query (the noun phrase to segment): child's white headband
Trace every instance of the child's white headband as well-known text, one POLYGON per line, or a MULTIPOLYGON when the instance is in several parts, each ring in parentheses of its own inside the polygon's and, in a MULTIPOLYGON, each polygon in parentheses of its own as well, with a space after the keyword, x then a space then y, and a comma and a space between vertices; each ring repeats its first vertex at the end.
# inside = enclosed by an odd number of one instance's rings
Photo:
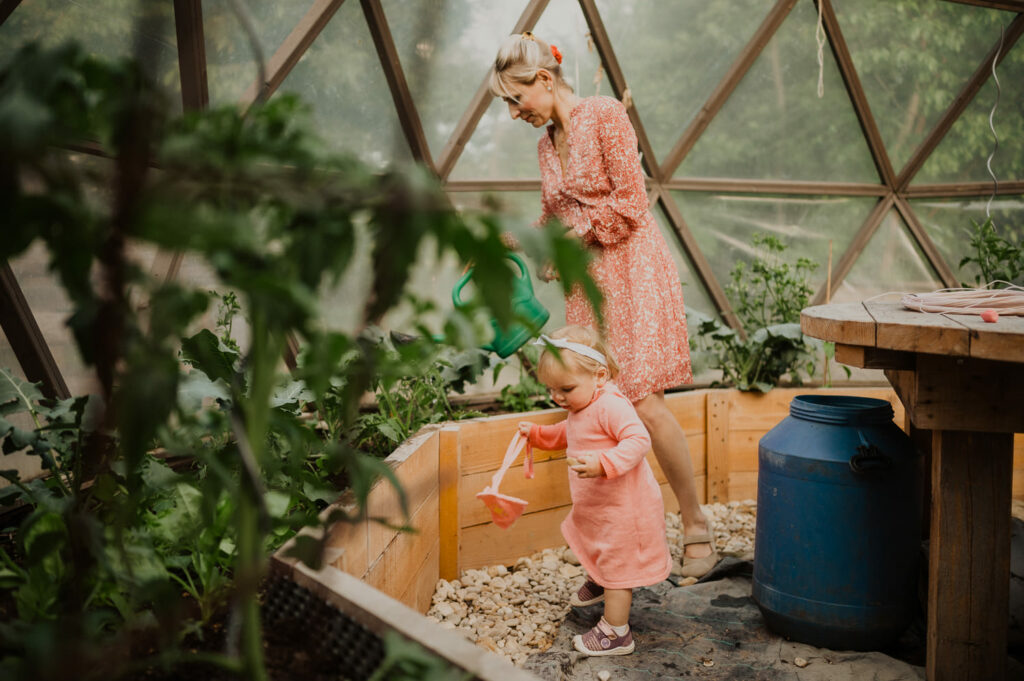
POLYGON ((579 343, 562 339, 553 339, 543 334, 532 344, 542 346, 550 345, 558 348, 572 351, 576 353, 594 360, 606 367, 608 366, 607 360, 604 354, 589 346, 579 343))

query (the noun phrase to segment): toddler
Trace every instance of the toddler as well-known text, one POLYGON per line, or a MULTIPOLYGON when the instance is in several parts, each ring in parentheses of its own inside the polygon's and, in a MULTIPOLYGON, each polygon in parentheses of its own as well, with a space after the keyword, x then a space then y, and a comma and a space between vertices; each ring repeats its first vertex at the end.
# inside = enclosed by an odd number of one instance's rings
POLYGON ((584 327, 568 326, 537 342, 546 347, 538 363, 538 376, 547 386, 554 401, 569 412, 566 420, 548 427, 520 421, 519 430, 536 447, 548 450, 567 449, 572 509, 560 527, 564 538, 587 572, 587 580, 569 602, 572 606, 585 606, 604 601, 604 615, 592 630, 574 638, 574 647, 584 654, 594 656, 630 654, 635 648, 628 621, 634 587, 653 585, 669 577, 671 560, 666 538, 663 502, 660 489, 645 456, 651 446, 650 437, 631 403, 611 381, 619 370, 597 332, 584 327))

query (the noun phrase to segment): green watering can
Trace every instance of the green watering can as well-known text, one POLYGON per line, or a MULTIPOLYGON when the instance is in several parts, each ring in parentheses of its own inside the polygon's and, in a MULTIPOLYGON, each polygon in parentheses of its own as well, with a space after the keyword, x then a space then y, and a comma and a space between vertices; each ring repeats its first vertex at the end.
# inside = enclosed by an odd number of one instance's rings
MULTIPOLYGON (((535 297, 527 267, 521 257, 511 252, 507 257, 517 264, 520 271, 519 276, 514 282, 511 301, 512 311, 516 321, 511 322, 507 328, 502 328, 497 320, 492 319, 491 324, 495 334, 495 338, 481 349, 495 352, 501 358, 508 357, 539 332, 550 317, 550 313, 535 297)), ((455 284, 452 293, 453 304, 457 308, 463 308, 468 304, 461 299, 461 292, 472 276, 473 268, 469 267, 455 284)))

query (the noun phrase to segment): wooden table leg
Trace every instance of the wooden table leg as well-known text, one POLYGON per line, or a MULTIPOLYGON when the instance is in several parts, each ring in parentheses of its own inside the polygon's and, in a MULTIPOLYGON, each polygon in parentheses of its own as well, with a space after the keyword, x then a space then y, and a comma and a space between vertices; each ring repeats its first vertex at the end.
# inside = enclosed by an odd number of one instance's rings
POLYGON ((931 681, 967 680, 1003 681, 1006 677, 1009 580, 1010 508, 1012 480, 1012 434, 950 431, 934 431, 932 449, 932 491, 927 632, 927 678, 931 681))

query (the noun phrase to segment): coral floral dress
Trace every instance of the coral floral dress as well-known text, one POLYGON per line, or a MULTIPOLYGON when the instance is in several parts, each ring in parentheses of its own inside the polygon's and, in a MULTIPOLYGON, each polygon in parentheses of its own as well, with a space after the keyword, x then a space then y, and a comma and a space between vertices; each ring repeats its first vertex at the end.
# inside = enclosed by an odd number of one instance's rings
MULTIPOLYGON (((682 291, 674 261, 650 211, 637 146, 637 139, 623 104, 611 97, 598 96, 582 99, 571 112, 567 162, 564 173, 553 140, 553 125, 539 141, 538 153, 542 179, 542 214, 539 225, 554 217, 575 231, 597 256, 589 271, 604 295, 605 337, 622 370, 616 380, 623 394, 635 402, 652 393, 693 381, 682 291)), ((597 328, 595 315, 579 286, 566 299, 566 323, 597 328)))
POLYGON ((605 588, 622 589, 653 585, 667 578, 672 566, 666 539, 665 515, 660 488, 645 457, 650 448, 650 437, 632 405, 614 384, 609 382, 597 391, 590 404, 576 412, 570 412, 566 420, 549 426, 533 425, 529 435, 530 444, 545 450, 565 449, 568 458, 590 453, 599 455, 605 473, 603 477, 581 478, 570 469, 569 482, 573 507, 561 525, 563 536, 591 579, 605 588))

